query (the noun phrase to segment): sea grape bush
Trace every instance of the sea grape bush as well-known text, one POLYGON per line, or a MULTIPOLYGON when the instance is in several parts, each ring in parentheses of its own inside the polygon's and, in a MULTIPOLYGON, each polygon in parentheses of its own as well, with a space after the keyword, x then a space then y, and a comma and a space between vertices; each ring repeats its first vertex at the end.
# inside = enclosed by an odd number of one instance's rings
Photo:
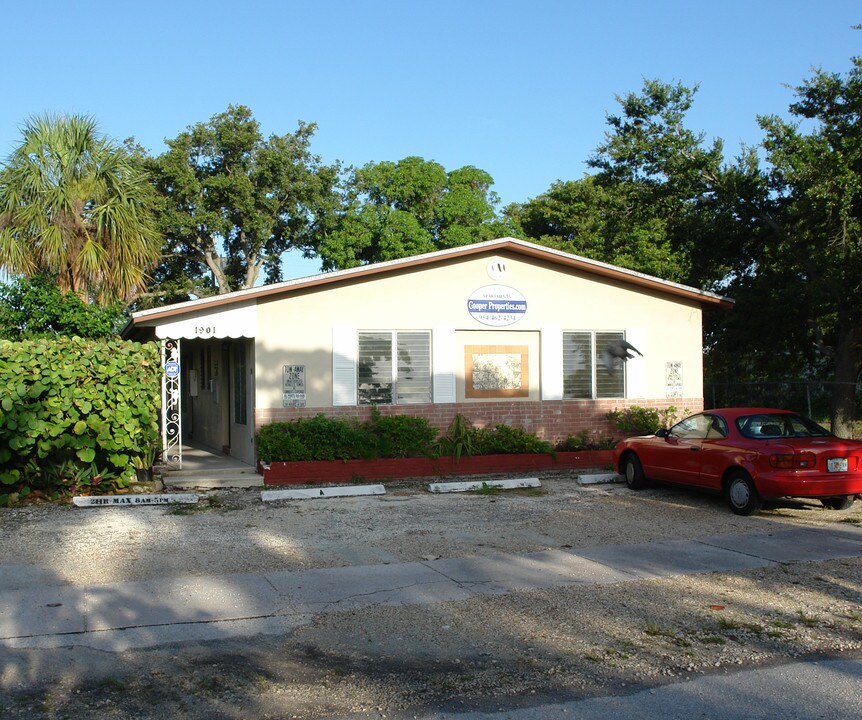
POLYGON ((0 340, 0 506, 32 494, 55 498, 71 492, 81 493, 125 487, 135 476, 134 465, 152 454, 152 448, 159 444, 160 360, 158 345, 133 343, 119 340, 86 340, 74 336, 13 342, 0 340))

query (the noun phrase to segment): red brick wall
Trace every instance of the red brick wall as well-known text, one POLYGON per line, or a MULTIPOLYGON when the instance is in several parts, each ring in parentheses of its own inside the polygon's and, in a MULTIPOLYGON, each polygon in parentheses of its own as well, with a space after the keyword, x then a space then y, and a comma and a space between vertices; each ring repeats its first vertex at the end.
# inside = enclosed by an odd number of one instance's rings
MULTIPOLYGON (((456 414, 461 414, 476 426, 489 427, 499 424, 522 428, 554 444, 584 430, 600 438, 608 437, 619 438, 620 432, 612 427, 605 416, 610 411, 633 405, 663 409, 674 406, 679 416, 703 410, 703 398, 679 398, 655 400, 574 400, 531 402, 519 401, 388 406, 376 406, 382 415, 404 414, 425 417, 431 425, 443 431, 447 428, 456 414)), ((285 421, 322 414, 329 417, 355 417, 361 420, 368 420, 371 413, 371 406, 352 407, 289 408, 268 408, 255 410, 256 428, 273 421, 285 421)))

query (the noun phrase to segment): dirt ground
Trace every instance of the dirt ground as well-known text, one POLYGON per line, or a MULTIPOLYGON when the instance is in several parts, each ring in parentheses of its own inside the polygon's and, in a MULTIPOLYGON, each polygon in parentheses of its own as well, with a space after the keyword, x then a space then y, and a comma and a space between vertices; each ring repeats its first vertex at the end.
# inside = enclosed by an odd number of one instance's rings
MULTIPOLYGON (((735 573, 710 573, 620 584, 555 588, 425 606, 383 607, 323 614, 285 634, 112 653, 70 647, 48 650, 0 648, 0 717, 19 718, 415 718, 431 710, 485 708, 622 693, 714 673, 727 673, 814 656, 862 657, 862 557, 813 563, 795 563, 735 573)), ((720 498, 660 486, 636 494, 619 485, 579 486, 571 476, 543 476, 543 489, 484 495, 431 495, 417 482, 391 486, 386 496, 262 503, 256 491, 210 492, 198 506, 95 510, 49 505, 0 510, 0 580, 6 590, 49 584, 94 584, 166 577, 361 565, 638 542, 862 523, 862 501, 846 512, 826 511, 816 502, 784 502, 750 518, 732 515, 720 498)))

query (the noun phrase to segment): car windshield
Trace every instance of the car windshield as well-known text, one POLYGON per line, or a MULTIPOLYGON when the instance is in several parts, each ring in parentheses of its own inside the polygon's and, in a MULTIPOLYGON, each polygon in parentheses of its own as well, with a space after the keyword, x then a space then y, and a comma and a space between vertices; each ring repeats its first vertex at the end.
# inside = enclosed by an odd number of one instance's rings
POLYGON ((789 413, 753 414, 752 415, 740 416, 736 421, 737 428, 744 437, 754 438, 801 437, 830 437, 831 433, 813 421, 800 415, 789 413))
POLYGON ((719 439, 727 436, 727 426, 722 418, 708 414, 698 414, 684 419, 672 427, 669 431, 670 437, 685 439, 719 439))

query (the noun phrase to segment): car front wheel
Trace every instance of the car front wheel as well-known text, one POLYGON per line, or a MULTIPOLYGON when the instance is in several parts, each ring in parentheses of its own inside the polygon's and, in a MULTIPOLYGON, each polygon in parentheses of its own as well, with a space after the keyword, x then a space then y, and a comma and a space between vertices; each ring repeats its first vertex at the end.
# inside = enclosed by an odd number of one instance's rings
POLYGON ((762 500, 759 495, 752 479, 746 472, 739 470, 733 472, 728 478, 725 490, 727 500, 733 512, 738 515, 746 516, 757 512, 762 506, 762 500))
POLYGON ((842 511, 850 509, 854 503, 855 499, 855 496, 844 496, 842 497, 821 498, 821 502, 826 509, 842 511))
POLYGON ((635 454, 630 453, 625 457, 624 464, 624 474, 627 487, 633 490, 640 490, 644 488, 646 484, 646 480, 640 460, 635 454))

